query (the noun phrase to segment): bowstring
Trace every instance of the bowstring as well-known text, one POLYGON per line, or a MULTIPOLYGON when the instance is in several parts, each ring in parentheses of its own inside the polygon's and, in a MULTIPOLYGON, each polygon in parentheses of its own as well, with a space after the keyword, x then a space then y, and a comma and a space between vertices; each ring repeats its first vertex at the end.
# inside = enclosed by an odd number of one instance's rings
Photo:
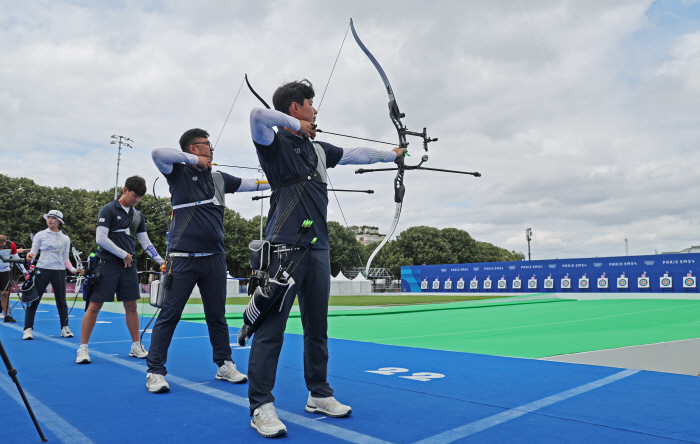
MULTIPOLYGON (((350 25, 349 23, 347 29, 346 27, 346 32, 342 41, 330 74, 320 101, 317 110, 317 115, 321 107, 330 82, 341 53, 347 36, 350 29, 350 25)), ((350 231, 348 223, 346 219, 335 190, 333 190, 333 194, 340 210, 347 230, 350 231)), ((332 181, 328 172, 328 170, 322 159, 319 158, 319 160, 323 166, 329 183, 332 189, 336 188, 332 185, 332 181)), ((364 268, 360 255, 358 253, 358 257, 363 268, 364 268)), ((314 153, 316 156, 316 151, 314 147, 314 153)))
POLYGON ((348 26, 339 50, 334 63, 330 74, 326 85, 317 109, 317 112, 319 112, 321 107, 327 90, 332 76, 334 72, 337 63, 345 41, 350 28, 350 24, 348 26))
POLYGON ((231 106, 227 116, 220 132, 214 145, 214 149, 218 144, 219 140, 224 130, 229 118, 232 111, 234 107, 241 90, 245 80, 243 81, 242 81, 237 93, 231 106))

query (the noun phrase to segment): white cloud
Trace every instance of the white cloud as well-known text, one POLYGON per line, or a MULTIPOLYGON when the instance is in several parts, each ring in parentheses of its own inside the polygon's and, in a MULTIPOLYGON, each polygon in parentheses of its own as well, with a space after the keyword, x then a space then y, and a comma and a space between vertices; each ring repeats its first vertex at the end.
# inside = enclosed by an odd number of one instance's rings
MULTIPOLYGON (((139 173, 151 183, 159 175, 149 158, 152 147, 175 146, 182 132, 192 127, 206 128, 216 140, 246 72, 255 88, 267 99, 282 81, 305 77, 315 82, 318 105, 351 16, 359 34, 386 71, 410 130, 428 129, 428 134, 440 140, 430 146, 428 167, 481 171, 483 178, 410 170, 406 175, 406 201, 397 233, 413 225, 464 228, 477 239, 525 252, 524 227, 534 228, 533 258, 621 255, 628 237, 631 255, 678 250, 698 242, 700 191, 694 172, 697 163, 700 30, 660 23, 651 1, 516 1, 376 2, 299 1, 291 2, 17 2, 0 17, 0 47, 5 57, 0 69, 0 127, 3 137, 1 174, 29 177, 42 185, 105 189, 113 187, 117 153, 109 137, 116 133, 133 139, 134 150, 123 150, 120 178, 139 173)), ((377 72, 348 33, 319 115, 320 128, 393 142, 397 138, 386 113, 386 93, 377 72)), ((393 172, 355 175, 353 166, 330 171, 335 188, 375 189, 375 195, 337 194, 350 225, 376 225, 386 232, 393 216, 393 172)), ((259 103, 243 86, 216 150, 219 163, 254 166, 258 163, 249 135, 248 111, 259 103)), ((249 218, 259 213, 259 204, 240 194, 227 204, 249 218)), ((330 196, 329 217, 343 222, 334 195, 330 196)), ((348 148, 358 143, 328 135, 322 139, 348 148)), ((412 139, 412 163, 422 154, 417 139, 412 139)), ((692 2, 675 4, 676 14, 692 2)), ((156 192, 168 193, 162 179, 156 192)), ((245 170, 231 170, 249 178, 245 170)))

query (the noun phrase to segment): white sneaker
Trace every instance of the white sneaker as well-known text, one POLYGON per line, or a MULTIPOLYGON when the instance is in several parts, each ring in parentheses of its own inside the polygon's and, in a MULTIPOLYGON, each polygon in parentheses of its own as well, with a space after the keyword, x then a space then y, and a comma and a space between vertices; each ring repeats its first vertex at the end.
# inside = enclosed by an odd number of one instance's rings
POLYGON ((74 336, 72 332, 70 330, 69 326, 63 326, 61 332, 61 337, 64 337, 69 338, 74 336))
POLYGON ((33 340, 33 328, 28 328, 23 331, 23 340, 33 340))
POLYGON ((276 413, 273 403, 266 403, 255 409, 253 415, 253 419, 251 420, 250 427, 257 431, 258 434, 263 437, 268 438, 281 436, 286 434, 287 430, 284 424, 279 419, 276 413))
POLYGON ((309 394, 305 411, 309 413, 314 413, 323 414, 331 417, 338 418, 347 416, 351 414, 352 410, 350 406, 344 405, 337 401, 333 396, 324 398, 317 398, 313 397, 309 394))
POLYGON ((147 373, 147 387, 150 393, 163 393, 169 391, 169 384, 165 380, 164 376, 159 374, 151 373, 147 373))
POLYGON ((86 344, 81 344, 78 349, 77 352, 76 364, 87 364, 91 363, 90 357, 89 356, 88 345, 86 344))
POLYGON ((136 342, 132 343, 129 355, 130 357, 134 357, 142 359, 146 358, 149 352, 145 351, 145 350, 140 342, 136 342))
POLYGON ((243 383, 248 380, 247 376, 238 371, 235 364, 231 361, 225 361, 224 365, 219 367, 217 373, 215 377, 218 380, 224 380, 233 383, 243 383))

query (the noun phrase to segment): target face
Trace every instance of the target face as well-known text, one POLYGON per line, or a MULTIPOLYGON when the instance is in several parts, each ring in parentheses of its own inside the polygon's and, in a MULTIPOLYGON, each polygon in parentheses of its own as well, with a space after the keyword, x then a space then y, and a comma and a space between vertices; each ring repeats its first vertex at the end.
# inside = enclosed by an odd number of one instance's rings
POLYGON ((553 282, 549 280, 547 280, 545 281, 545 285, 547 288, 551 288, 553 286, 553 282))
POLYGON ((569 285, 570 285, 568 280, 563 280, 562 283, 562 287, 567 287, 567 289, 569 285))
POLYGON ((536 287, 536 281, 530 281, 529 283, 529 287, 533 287, 532 288, 536 287))
POLYGON ((625 279, 621 279, 619 282, 620 287, 621 286, 625 286, 627 285, 627 281, 625 279))
POLYGON ((649 283, 647 279, 640 279, 639 281, 639 285, 645 287, 643 286, 648 286, 649 283))
POLYGON ((464 287, 464 281, 459 281, 457 287, 459 289, 463 289, 464 287))
POLYGON ((670 286, 670 279, 666 278, 663 278, 661 282, 663 286, 670 286))
POLYGON ((521 281, 514 281, 513 286, 515 288, 520 288, 521 286, 521 281))
POLYGON ((504 281, 499 281, 499 288, 504 288, 506 284, 504 281))
POLYGON ((484 288, 489 289, 490 289, 492 284, 491 285, 491 281, 485 281, 484 284, 484 288))
POLYGON ((421 289, 427 289, 428 287, 427 288, 427 283, 426 281, 422 281, 421 284, 421 289))
POLYGON ((580 281, 580 287, 584 288, 587 287, 588 283, 588 281, 587 280, 584 280, 580 281))
POLYGON ((686 278, 685 281, 686 285, 689 286, 693 286, 695 283, 695 279, 693 278, 686 278))
POLYGON ((477 288, 478 284, 477 282, 471 282, 471 288, 477 288))
POLYGON ((452 287, 452 282, 450 281, 446 281, 445 284, 445 289, 451 289, 452 287))

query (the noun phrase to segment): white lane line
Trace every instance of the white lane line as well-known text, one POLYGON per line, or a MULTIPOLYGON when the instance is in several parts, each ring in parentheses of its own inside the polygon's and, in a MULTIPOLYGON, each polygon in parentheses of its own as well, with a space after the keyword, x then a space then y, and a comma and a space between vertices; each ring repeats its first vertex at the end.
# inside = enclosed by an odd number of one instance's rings
POLYGON ((647 310, 596 317, 573 320, 536 324, 532 324, 520 326, 468 331, 459 332, 441 333, 426 335, 378 339, 383 341, 409 339, 424 338, 428 337, 445 336, 473 333, 478 333, 498 331, 524 329, 536 327, 584 322, 589 321, 630 315, 644 313, 667 310, 692 306, 697 306, 697 304, 687 304, 678 306, 647 310))
MULTIPOLYGON (((319 422, 309 418, 279 409, 275 409, 279 418, 287 422, 357 444, 391 444, 385 441, 347 429, 319 422)), ((247 398, 239 396, 179 377, 169 373, 167 377, 167 381, 244 408, 248 413, 250 404, 247 398)), ((97 356, 108 361, 145 373, 148 371, 142 360, 132 361, 116 357, 94 350, 90 350, 91 356, 97 356)), ((40 333, 34 333, 34 337, 44 339, 77 350, 78 345, 60 340, 40 333)), ((4 324, 0 325, 20 331, 22 328, 4 324)))
POLYGON ((635 374, 641 370, 625 370, 609 376, 560 393, 509 410, 436 435, 414 443, 415 444, 442 444, 449 443, 495 426, 556 403, 595 389, 635 374))
MULTIPOLYGON (((97 344, 118 343, 132 343, 134 342, 130 339, 129 340, 107 341, 103 341, 91 342, 88 344, 97 344)), ((181 337, 176 337, 172 338, 172 340, 183 339, 204 338, 209 338, 208 334, 207 336, 203 336, 181 337)))
MULTIPOLYGON (((49 430, 60 440, 65 443, 93 444, 91 440, 49 408, 42 403, 25 390, 25 394, 33 411, 41 427, 49 430)), ((21 406, 22 411, 26 408, 15 384, 10 379, 0 378, 0 387, 21 406)), ((28 419, 26 433, 28 436, 36 432, 32 422, 28 419)), ((35 441, 40 442, 37 432, 35 441)), ((18 374, 18 378, 22 375, 18 374)))

